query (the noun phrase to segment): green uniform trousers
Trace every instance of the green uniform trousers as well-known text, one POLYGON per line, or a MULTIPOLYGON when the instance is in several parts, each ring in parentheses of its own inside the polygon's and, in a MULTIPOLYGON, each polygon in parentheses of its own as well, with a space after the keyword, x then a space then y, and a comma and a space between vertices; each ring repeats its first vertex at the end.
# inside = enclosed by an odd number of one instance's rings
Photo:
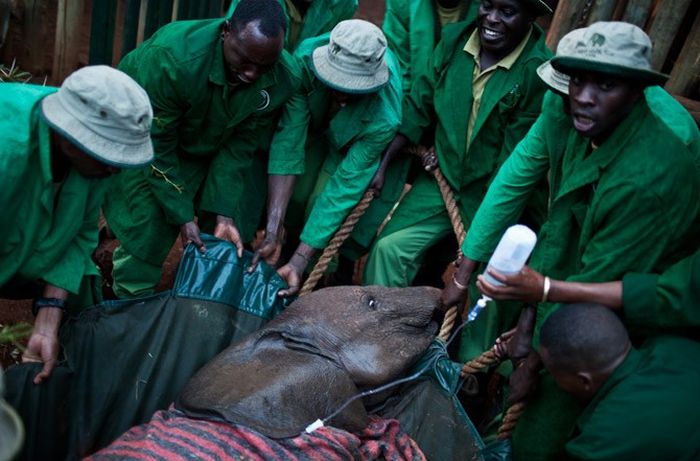
POLYGON ((153 294, 156 286, 159 282, 161 278, 161 265, 155 265, 147 261, 134 256, 130 254, 120 245, 115 250, 113 254, 113 268, 112 272, 113 280, 113 284, 112 288, 115 295, 120 299, 124 299, 147 296, 153 294))
POLYGON ((428 249, 453 231, 444 203, 434 179, 426 175, 421 175, 415 180, 411 189, 401 201, 399 205, 372 247, 365 269, 364 284, 396 287, 408 287, 416 275, 428 249))

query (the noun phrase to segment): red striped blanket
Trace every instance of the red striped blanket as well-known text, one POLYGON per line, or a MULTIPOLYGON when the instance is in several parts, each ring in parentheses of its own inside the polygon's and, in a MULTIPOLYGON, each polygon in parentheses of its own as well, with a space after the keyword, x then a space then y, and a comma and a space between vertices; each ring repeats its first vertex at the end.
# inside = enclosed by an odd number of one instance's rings
POLYGON ((223 460, 280 461, 383 460, 400 461, 405 460, 422 461, 426 459, 414 441, 400 429, 398 421, 371 417, 369 425, 360 433, 355 434, 331 427, 323 427, 310 434, 303 434, 294 438, 279 440, 270 439, 248 428, 219 422, 191 419, 175 409, 157 412, 148 423, 132 428, 110 445, 86 459, 98 461, 111 460, 159 461, 164 460, 189 460, 196 459, 214 461, 223 460))

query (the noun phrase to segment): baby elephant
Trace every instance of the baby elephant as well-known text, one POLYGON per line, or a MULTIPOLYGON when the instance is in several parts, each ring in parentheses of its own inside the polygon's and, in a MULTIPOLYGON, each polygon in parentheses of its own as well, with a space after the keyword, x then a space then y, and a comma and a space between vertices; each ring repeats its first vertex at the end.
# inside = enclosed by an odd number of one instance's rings
MULTIPOLYGON (((176 407, 192 417, 223 420, 249 427, 271 438, 284 438, 296 436, 315 420, 329 416, 350 398, 363 390, 386 383, 405 372, 426 350, 438 328, 432 317, 439 305, 440 290, 427 287, 394 288, 349 286, 322 289, 300 298, 262 329, 223 351, 194 375, 176 401, 176 407)), ((329 421, 331 425, 354 433, 367 425, 367 413, 359 398, 329 421)))

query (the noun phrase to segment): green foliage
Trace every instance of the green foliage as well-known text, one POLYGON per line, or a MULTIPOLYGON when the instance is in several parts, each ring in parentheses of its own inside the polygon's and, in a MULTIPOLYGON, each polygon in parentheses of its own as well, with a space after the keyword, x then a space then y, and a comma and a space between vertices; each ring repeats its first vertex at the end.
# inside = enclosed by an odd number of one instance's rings
POLYGON ((28 72, 24 71, 20 69, 16 66, 16 62, 14 59, 10 68, 0 63, 0 82, 14 82, 27 83, 32 79, 32 75, 28 72))
POLYGON ((0 344, 9 343, 17 345, 21 341, 31 335, 33 326, 25 322, 21 322, 14 325, 0 326, 0 344))

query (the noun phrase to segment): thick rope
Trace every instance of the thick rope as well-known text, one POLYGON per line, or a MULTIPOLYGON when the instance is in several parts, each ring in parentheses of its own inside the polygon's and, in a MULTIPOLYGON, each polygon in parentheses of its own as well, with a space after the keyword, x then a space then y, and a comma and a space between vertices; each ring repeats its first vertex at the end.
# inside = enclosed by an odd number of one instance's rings
POLYGON ((465 363, 460 371, 460 375, 464 377, 468 374, 473 374, 481 371, 493 365, 499 364, 501 360, 494 350, 494 347, 484 352, 479 356, 465 363))
MULTIPOLYGON (((466 236, 466 232, 460 216, 459 209, 450 186, 438 166, 430 172, 436 180, 444 202, 456 237, 460 248, 466 236)), ((458 306, 451 306, 446 313, 439 333, 438 337, 444 341, 448 340, 455 325, 457 317, 458 306)), ((413 146, 407 149, 409 153, 422 157, 425 153, 427 149, 423 146, 413 146)))
MULTIPOLYGON (((450 186, 438 166, 430 172, 436 180, 448 213, 456 237, 460 247, 466 237, 466 233, 455 198, 450 186)), ((464 377, 468 374, 473 374, 501 362, 502 358, 494 346, 477 357, 464 364, 459 374, 464 377)), ((514 430, 517 422, 524 410, 525 404, 521 402, 509 407, 499 428, 498 433, 498 439, 509 438, 514 430)), ((457 318, 457 306, 453 306, 447 311, 440 330, 439 338, 445 341, 449 339, 457 318)), ((421 157, 426 153, 426 148, 422 146, 415 146, 408 149, 410 153, 421 157)))
POLYGON ((497 437, 499 440, 506 439, 511 437, 516 425, 519 418, 524 411, 525 407, 525 402, 519 402, 509 407, 498 430, 497 437))
MULTIPOLYGON (((453 191, 438 166, 430 172, 436 180, 448 213, 455 235, 460 246, 463 242, 466 236, 466 232, 462 221, 458 206, 454 197, 453 191)), ((422 146, 413 146, 407 150, 413 154, 422 157, 428 149, 422 146)))
POLYGON ((300 291, 299 296, 302 296, 312 291, 325 272, 332 259, 337 253, 339 249, 352 232, 355 225, 368 208, 375 195, 374 189, 368 189, 360 201, 348 216, 340 228, 335 234, 323 252, 305 283, 300 291))

